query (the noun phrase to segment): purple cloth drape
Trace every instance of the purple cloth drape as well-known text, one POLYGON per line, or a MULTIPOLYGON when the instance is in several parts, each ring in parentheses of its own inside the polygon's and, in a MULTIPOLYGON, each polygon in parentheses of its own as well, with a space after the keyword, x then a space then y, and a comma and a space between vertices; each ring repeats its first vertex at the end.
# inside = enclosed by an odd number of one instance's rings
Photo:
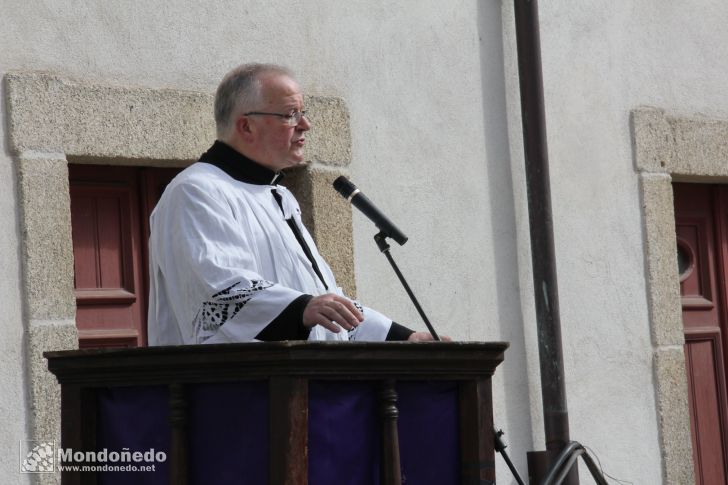
MULTIPOLYGON (((162 386, 146 386, 144 387, 118 387, 99 390, 97 394, 97 449, 120 452, 126 448, 131 452, 146 452, 153 449, 157 452, 169 453, 170 429, 168 419, 169 396, 167 388, 162 386)), ((98 485, 127 485, 131 483, 138 485, 166 485, 168 481, 168 461, 151 463, 141 462, 133 465, 154 465, 154 471, 141 471, 97 472, 98 485)), ((107 463, 112 466, 123 463, 107 463)))
MULTIPOLYGON (((189 385, 188 392, 189 479, 191 485, 265 485, 268 479, 268 387, 265 381, 189 385)), ((380 411, 378 383, 369 381, 311 381, 309 385, 309 433, 308 444, 310 485, 374 485, 380 483, 380 411)), ((398 423, 402 476, 405 485, 454 485, 459 483, 459 431, 457 383, 434 381, 405 381, 397 383, 399 417, 398 423)), ((122 387, 100 390, 98 396, 97 449, 140 451, 154 450, 169 453, 168 390, 164 387, 122 387)), ((106 472, 97 474, 100 485, 166 485, 168 481, 167 461, 155 464, 155 472, 106 472)))
MULTIPOLYGON (((378 384, 373 382, 349 381, 312 381, 309 386, 309 484, 314 485, 372 485, 380 483, 380 438, 378 384)), ((399 417, 398 424, 402 478, 407 485, 454 485, 459 483, 459 445, 458 390, 456 382, 405 381, 397 383, 399 417)))
POLYGON ((268 387, 265 381, 206 384, 192 386, 189 397, 189 485, 268 485, 268 387))

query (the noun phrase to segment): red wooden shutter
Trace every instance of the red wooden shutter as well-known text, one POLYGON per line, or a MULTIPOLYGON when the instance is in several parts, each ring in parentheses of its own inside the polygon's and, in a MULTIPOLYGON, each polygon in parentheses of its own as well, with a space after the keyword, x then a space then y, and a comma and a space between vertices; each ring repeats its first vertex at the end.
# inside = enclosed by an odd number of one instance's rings
POLYGON ((131 167, 120 167, 70 164, 69 169, 77 315, 76 319, 81 347, 130 347, 146 345, 146 320, 148 287, 147 264, 148 218, 165 185, 180 170, 131 167))
POLYGON ((682 309, 685 337, 685 351, 696 483, 709 485, 726 482, 728 461, 726 441, 728 411, 726 391, 726 377, 725 358, 727 317, 726 312, 726 262, 728 242, 726 227, 728 220, 727 192, 724 187, 695 184, 674 184, 677 243, 682 309))

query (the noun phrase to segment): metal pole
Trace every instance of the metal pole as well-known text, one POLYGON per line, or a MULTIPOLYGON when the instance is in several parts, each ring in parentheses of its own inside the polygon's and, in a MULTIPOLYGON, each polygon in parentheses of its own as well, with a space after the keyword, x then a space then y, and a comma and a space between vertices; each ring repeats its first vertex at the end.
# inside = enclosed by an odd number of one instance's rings
POLYGON ((570 443, 567 405, 564 380, 558 292, 556 272, 545 116, 538 13, 538 4, 536 0, 515 0, 515 17, 523 132, 534 287, 546 446, 549 461, 570 443))
POLYGON ((390 253, 390 247, 386 240, 387 236, 383 231, 376 234, 374 237, 375 242, 380 250, 386 257, 416 309, 426 325, 430 333, 435 341, 442 341, 435 330, 408 284, 406 280, 396 264, 390 253))

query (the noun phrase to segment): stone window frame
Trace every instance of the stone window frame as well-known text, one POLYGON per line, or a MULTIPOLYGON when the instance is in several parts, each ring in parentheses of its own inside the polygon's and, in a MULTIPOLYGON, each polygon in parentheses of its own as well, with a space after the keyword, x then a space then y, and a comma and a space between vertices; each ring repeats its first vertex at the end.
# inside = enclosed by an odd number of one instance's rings
MULTIPOLYGON (((24 312, 26 371, 29 402, 30 440, 60 441, 60 390, 42 355, 44 351, 74 349, 79 346, 76 327, 68 163, 170 167, 186 167, 209 147, 215 137, 212 93, 118 85, 111 83, 81 81, 56 73, 29 71, 7 73, 4 79, 9 147, 16 166, 18 214, 21 229, 22 289, 24 312)), ((347 295, 355 296, 351 207, 330 188, 332 180, 346 172, 351 160, 351 140, 348 108, 341 98, 327 96, 306 96, 305 101, 314 129, 307 133, 307 166, 293 171, 286 183, 297 196, 305 216, 304 221, 347 295)))
POLYGON ((638 173, 646 257, 646 272, 649 314, 653 349, 653 368, 660 443, 664 482, 670 484, 694 483, 687 381, 683 346, 684 336, 676 255, 676 233, 672 182, 724 183, 728 181, 728 121, 696 117, 675 116, 655 107, 641 107, 631 111, 631 130, 635 168, 638 173))

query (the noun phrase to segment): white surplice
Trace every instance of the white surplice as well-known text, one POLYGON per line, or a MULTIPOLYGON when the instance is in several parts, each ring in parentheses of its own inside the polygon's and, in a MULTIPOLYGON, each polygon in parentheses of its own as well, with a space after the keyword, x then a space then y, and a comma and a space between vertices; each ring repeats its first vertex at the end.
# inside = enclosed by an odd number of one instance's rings
MULTIPOLYGON (((198 162, 184 170, 169 184, 151 216, 150 259, 150 295, 148 321, 149 345, 171 345, 251 341, 294 300, 303 294, 318 295, 331 292, 342 294, 328 265, 317 251, 315 244, 301 220, 299 204, 284 186, 259 185, 238 181, 211 164, 198 162), (328 288, 324 287, 285 219, 291 217, 295 220, 315 259, 328 288), (271 193, 273 186, 282 197, 282 211, 271 193)), ((310 331, 309 340, 356 340, 385 341, 392 319, 357 303, 366 318, 355 331, 334 333, 318 325, 310 331)))

